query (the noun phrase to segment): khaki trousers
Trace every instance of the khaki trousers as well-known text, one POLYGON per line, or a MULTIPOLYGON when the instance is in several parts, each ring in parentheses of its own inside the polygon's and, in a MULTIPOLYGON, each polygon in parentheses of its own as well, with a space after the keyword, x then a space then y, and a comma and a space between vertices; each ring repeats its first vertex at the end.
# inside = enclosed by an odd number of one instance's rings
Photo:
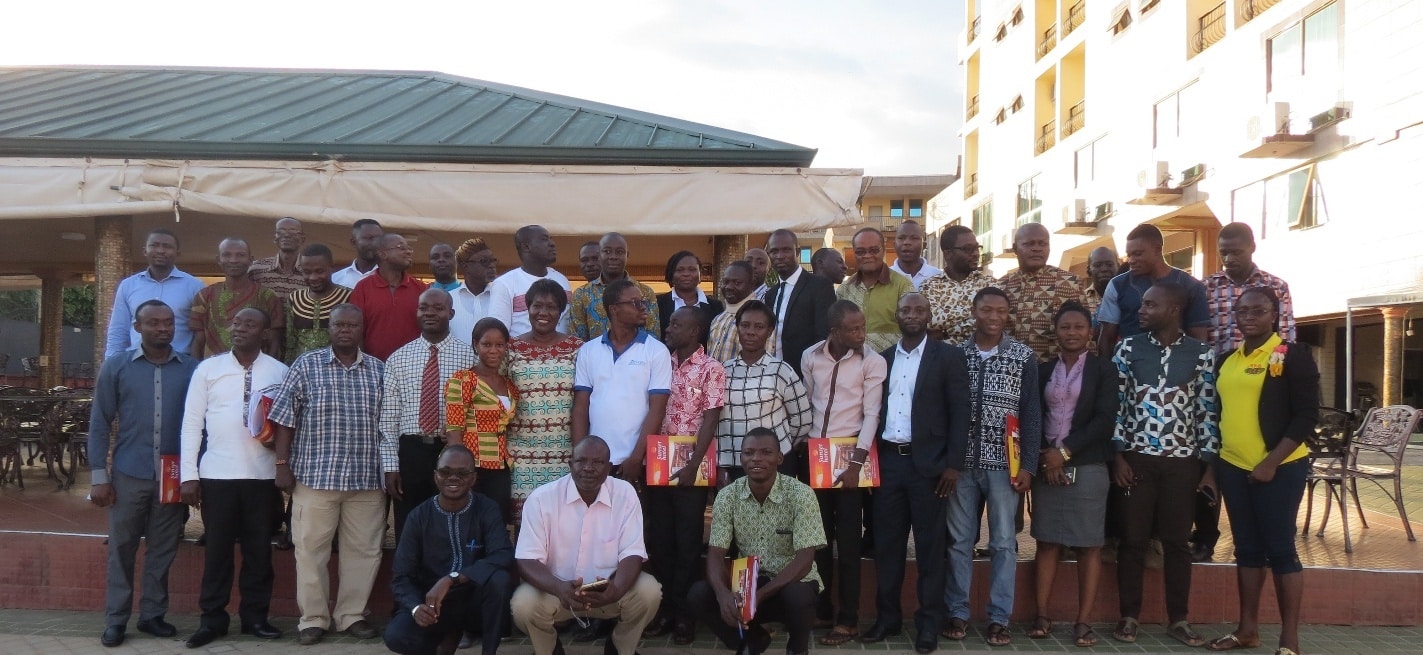
POLYGON ((345 491, 316 490, 298 482, 292 494, 292 515, 291 524, 295 553, 297 602, 302 614, 297 630, 315 627, 331 631, 333 620, 335 631, 343 631, 362 618, 381 562, 381 545, 385 530, 385 496, 381 490, 345 491), (329 608, 330 585, 329 564, 333 537, 339 529, 339 585, 334 612, 329 608))
MULTIPOLYGON (((631 590, 617 603, 579 613, 582 618, 620 618, 610 639, 620 655, 634 655, 643 631, 655 616, 662 598, 661 585, 648 573, 642 572, 631 590)), ((514 624, 531 638, 535 655, 552 655, 557 638, 554 624, 572 618, 573 614, 567 606, 562 605, 556 596, 543 592, 527 583, 522 583, 512 596, 511 604, 514 624)))

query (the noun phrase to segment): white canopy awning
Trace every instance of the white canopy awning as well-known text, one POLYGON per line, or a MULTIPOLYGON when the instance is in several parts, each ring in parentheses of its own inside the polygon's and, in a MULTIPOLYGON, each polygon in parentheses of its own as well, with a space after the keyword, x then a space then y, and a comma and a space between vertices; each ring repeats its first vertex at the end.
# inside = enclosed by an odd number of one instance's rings
POLYGON ((394 229, 507 233, 524 224, 539 223, 555 234, 590 234, 617 231, 632 235, 703 235, 760 233, 783 227, 803 232, 860 222, 856 202, 863 172, 857 169, 729 168, 619 166, 490 165, 287 161, 151 161, 0 158, 0 219, 36 219, 197 211, 209 214, 276 219, 284 215, 319 224, 348 224, 360 218, 373 218, 394 229))

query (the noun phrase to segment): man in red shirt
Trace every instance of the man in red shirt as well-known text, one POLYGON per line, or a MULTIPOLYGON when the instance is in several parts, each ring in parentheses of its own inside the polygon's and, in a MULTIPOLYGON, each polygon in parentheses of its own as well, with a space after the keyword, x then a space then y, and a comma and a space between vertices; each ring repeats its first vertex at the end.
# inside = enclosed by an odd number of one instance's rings
POLYGON ((429 287, 425 283, 410 276, 407 272, 412 264, 412 249, 401 235, 387 234, 382 237, 379 253, 379 263, 375 274, 363 278, 355 287, 349 301, 363 310, 364 316, 365 339, 363 348, 365 352, 384 361, 398 348, 420 336, 421 330, 417 318, 417 311, 420 295, 429 287))

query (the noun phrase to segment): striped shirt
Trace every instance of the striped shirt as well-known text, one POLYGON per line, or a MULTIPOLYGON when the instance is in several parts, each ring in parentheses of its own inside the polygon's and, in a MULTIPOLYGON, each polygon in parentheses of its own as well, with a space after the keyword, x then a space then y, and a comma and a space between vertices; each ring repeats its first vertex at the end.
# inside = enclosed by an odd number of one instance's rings
MULTIPOLYGON (((384 439, 395 445, 401 435, 424 435, 419 426, 419 413, 423 373, 428 360, 431 343, 422 336, 398 348, 387 360, 383 378, 384 391, 381 404, 380 429, 384 439)), ((476 358, 470 346, 449 334, 435 345, 438 352, 439 386, 436 392, 440 407, 440 425, 447 425, 444 414, 445 384, 458 371, 472 367, 476 358)))
POLYGON ((382 441, 379 429, 384 363, 359 351, 355 363, 348 367, 328 347, 307 352, 296 359, 276 394, 268 416, 270 421, 295 429, 289 465, 296 480, 313 489, 333 491, 355 491, 382 489, 383 473, 399 471, 395 446, 382 441))
POLYGON ((722 414, 717 430, 718 465, 725 467, 740 466, 741 441, 749 430, 759 426, 773 430, 780 439, 782 453, 789 452, 794 444, 804 440, 811 431, 811 407, 805 385, 790 365, 777 357, 765 353, 757 363, 749 364, 739 356, 724 364, 727 386, 722 414))

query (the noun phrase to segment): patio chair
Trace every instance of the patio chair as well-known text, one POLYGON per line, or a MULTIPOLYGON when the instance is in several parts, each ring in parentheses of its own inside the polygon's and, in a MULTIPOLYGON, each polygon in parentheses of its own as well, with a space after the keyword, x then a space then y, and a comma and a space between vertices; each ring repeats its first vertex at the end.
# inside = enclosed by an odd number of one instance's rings
POLYGON ((24 387, 7 387, 0 390, 0 485, 13 481, 23 490, 24 486, 21 470, 24 463, 24 448, 29 447, 35 456, 43 448, 45 419, 45 414, 51 404, 45 397, 45 392, 24 387))
POLYGON ((58 467, 61 490, 67 490, 75 483, 80 462, 87 463, 86 451, 92 394, 85 390, 73 390, 66 389, 58 391, 52 390, 51 395, 61 399, 46 414, 46 454, 58 467), (70 465, 65 466, 66 455, 70 465))
MULTIPOLYGON (((1330 407, 1319 407, 1319 420, 1314 433, 1307 440, 1311 470, 1307 477, 1306 504, 1306 514, 1300 536, 1309 535, 1316 486, 1322 482, 1326 484, 1327 502, 1317 536, 1323 536, 1324 527, 1327 523, 1329 504, 1338 493, 1340 502, 1343 503, 1343 466, 1349 451, 1356 424, 1354 416, 1346 411, 1330 407)), ((1348 549, 1347 513, 1341 509, 1341 519, 1346 537, 1346 552, 1348 549)), ((1356 498, 1356 508, 1360 507, 1356 498)))
MULTIPOLYGON (((1402 469, 1404 454, 1410 438, 1423 415, 1423 411, 1406 405, 1395 405, 1372 410, 1352 442, 1348 459, 1343 471, 1344 476, 1357 503, 1357 481, 1363 479, 1375 483, 1395 504, 1409 541, 1416 541, 1402 497, 1402 469), (1383 467, 1359 464, 1360 454, 1374 452, 1387 458, 1392 463, 1383 467), (1383 483, 1388 480, 1394 481, 1392 494, 1383 483)), ((1362 512, 1359 519, 1364 527, 1369 527, 1362 512)))

